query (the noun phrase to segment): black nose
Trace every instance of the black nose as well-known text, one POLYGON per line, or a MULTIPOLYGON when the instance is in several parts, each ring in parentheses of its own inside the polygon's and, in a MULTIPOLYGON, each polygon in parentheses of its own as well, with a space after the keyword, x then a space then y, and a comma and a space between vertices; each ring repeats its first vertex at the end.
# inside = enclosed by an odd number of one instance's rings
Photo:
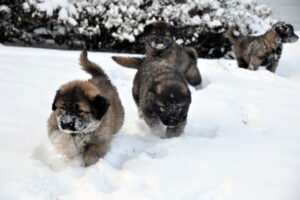
POLYGON ((75 131, 74 123, 73 122, 67 123, 61 122, 61 127, 62 129, 75 131))
POLYGON ((159 43, 164 43, 164 38, 163 37, 159 37, 156 39, 156 43, 161 44, 159 43))
POLYGON ((167 126, 174 126, 178 124, 178 122, 174 120, 169 120, 171 121, 168 121, 164 124, 167 126))
POLYGON ((179 121, 178 118, 168 117, 170 118, 166 118, 162 121, 164 125, 169 126, 173 126, 177 125, 179 121))

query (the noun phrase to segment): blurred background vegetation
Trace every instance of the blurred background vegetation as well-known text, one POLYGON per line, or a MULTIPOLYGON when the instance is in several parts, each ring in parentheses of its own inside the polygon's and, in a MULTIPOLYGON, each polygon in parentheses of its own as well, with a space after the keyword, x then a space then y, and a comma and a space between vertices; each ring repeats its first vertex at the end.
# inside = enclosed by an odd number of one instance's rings
POLYGON ((229 0, 112 0, 0 0, 0 43, 11 45, 66 49, 81 49, 86 45, 90 50, 101 51, 135 53, 144 53, 143 37, 142 33, 145 25, 157 20, 163 20, 168 22, 175 26, 178 30, 177 42, 183 45, 192 46, 197 49, 199 57, 210 58, 231 57, 231 45, 226 37, 226 31, 229 26, 237 26, 243 35, 264 33, 276 20, 271 17, 271 9, 265 5, 261 5, 251 1, 229 0))

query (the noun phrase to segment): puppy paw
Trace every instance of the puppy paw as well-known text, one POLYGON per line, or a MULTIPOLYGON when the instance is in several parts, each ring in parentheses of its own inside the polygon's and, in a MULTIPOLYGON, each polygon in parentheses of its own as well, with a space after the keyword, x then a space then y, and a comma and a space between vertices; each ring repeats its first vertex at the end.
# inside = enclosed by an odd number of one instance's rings
POLYGON ((97 152, 96 147, 93 145, 88 147, 87 148, 83 154, 83 162, 85 167, 95 164, 99 159, 100 156, 99 155, 97 152))
POLYGON ((95 145, 91 145, 87 147, 83 154, 83 158, 84 166, 86 167, 94 164, 98 162, 99 158, 104 156, 108 148, 108 144, 106 143, 102 143, 104 144, 95 145))
POLYGON ((83 161, 84 167, 87 167, 94 164, 98 162, 99 158, 100 157, 90 152, 85 152, 83 156, 83 161))

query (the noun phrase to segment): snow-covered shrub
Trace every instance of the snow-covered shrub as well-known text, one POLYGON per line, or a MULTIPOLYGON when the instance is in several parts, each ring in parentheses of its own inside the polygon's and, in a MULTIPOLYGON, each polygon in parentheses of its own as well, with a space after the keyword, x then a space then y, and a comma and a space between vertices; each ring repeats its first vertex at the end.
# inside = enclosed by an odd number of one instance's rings
POLYGON ((185 45, 194 46, 201 57, 224 57, 230 50, 230 45, 224 34, 228 26, 235 25, 239 27, 242 34, 251 34, 265 31, 274 20, 270 17, 271 11, 268 7, 249 1, 250 2, 235 0, 15 0, 11 1, 7 0, 0 4, 0 42, 8 41, 13 42, 22 42, 26 44, 79 49, 85 45, 91 49, 98 50, 143 53, 143 44, 142 35, 145 25, 157 20, 163 20, 168 22, 178 28, 179 32, 177 42, 185 45))
POLYGON ((15 0, 17 1, 12 0, 12 1, 6 0, 8 1, 3 1, 1 5, 0 3, 0 42, 11 41, 15 38, 19 31, 18 30, 15 26, 15 24, 17 24, 20 19, 18 15, 15 13, 19 13, 20 10, 22 10, 20 2, 21 3, 22 1, 15 0))

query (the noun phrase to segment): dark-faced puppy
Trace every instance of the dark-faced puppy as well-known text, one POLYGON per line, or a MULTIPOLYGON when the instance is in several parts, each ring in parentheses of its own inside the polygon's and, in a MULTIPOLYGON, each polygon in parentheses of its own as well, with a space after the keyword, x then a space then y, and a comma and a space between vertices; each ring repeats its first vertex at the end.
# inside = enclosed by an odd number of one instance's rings
MULTIPOLYGON (((145 41, 146 57, 149 58, 161 58, 166 60, 169 62, 174 64, 180 72, 182 72, 185 78, 189 84, 198 88, 201 83, 201 76, 199 71, 197 67, 197 59, 198 57, 195 49, 190 47, 183 47, 175 43, 174 39, 177 34, 175 28, 166 22, 159 21, 150 24, 145 27, 144 32, 145 41)), ((125 57, 113 57, 114 60, 121 65, 132 68, 137 65, 132 64, 133 61, 131 57, 128 61, 125 57)), ((136 61, 140 61, 144 58, 136 58, 136 61)))
POLYGON ((284 43, 293 43, 297 41, 298 40, 298 36, 295 34, 293 26, 291 24, 287 24, 283 22, 279 22, 274 25, 273 25, 272 29, 276 30, 275 31, 279 36, 281 38, 281 42, 284 43))
POLYGON ((163 138, 178 136, 182 133, 186 124, 187 116, 191 99, 191 94, 187 85, 187 83, 183 75, 173 63, 171 63, 164 59, 158 58, 147 58, 140 60, 136 58, 125 58, 130 62, 133 67, 138 69, 134 79, 132 92, 135 102, 138 107, 140 115, 151 129, 152 133, 163 138))
MULTIPOLYGON (((162 124, 167 127, 166 137, 170 137, 177 136, 183 131, 187 118, 189 108, 191 101, 191 96, 190 92, 187 87, 183 82, 178 82, 178 80, 173 81, 169 80, 165 77, 159 77, 159 76, 154 79, 160 79, 154 82, 153 81, 150 91, 153 99, 151 107, 152 111, 159 119, 162 124)), ((152 119, 149 120, 152 121, 152 119)))
POLYGON ((271 29, 264 34, 260 36, 236 37, 233 33, 235 28, 231 27, 227 33, 229 40, 234 44, 234 50, 239 67, 248 69, 253 70, 257 70, 259 66, 265 66, 270 72, 275 72, 277 67, 282 53, 283 43, 292 43, 298 41, 298 36, 294 32, 292 25, 283 22, 279 22, 274 24, 271 29))
POLYGON ((152 55, 150 56, 155 56, 152 54, 158 54, 162 51, 171 47, 174 43, 174 39, 176 35, 176 29, 171 25, 165 22, 160 21, 156 22, 155 22, 148 25, 144 28, 144 37, 145 41, 146 53, 151 53, 152 55))
POLYGON ((50 140, 59 152, 71 159, 77 155, 82 153, 83 157, 84 165, 88 166, 97 162, 100 157, 103 157, 108 150, 112 139, 112 135, 119 131, 123 123, 124 117, 124 111, 116 89, 111 83, 109 79, 101 68, 87 59, 87 52, 83 51, 79 62, 84 70, 92 75, 92 79, 85 81, 72 81, 60 87, 55 97, 52 107, 53 112, 52 112, 48 121, 48 133, 50 140))
POLYGON ((109 102, 102 96, 98 93, 96 88, 91 85, 81 81, 74 81, 62 86, 57 92, 52 107, 52 109, 56 114, 59 129, 64 132, 75 135, 88 133, 95 130, 100 124, 101 120, 103 116, 106 112, 109 107, 109 102))

